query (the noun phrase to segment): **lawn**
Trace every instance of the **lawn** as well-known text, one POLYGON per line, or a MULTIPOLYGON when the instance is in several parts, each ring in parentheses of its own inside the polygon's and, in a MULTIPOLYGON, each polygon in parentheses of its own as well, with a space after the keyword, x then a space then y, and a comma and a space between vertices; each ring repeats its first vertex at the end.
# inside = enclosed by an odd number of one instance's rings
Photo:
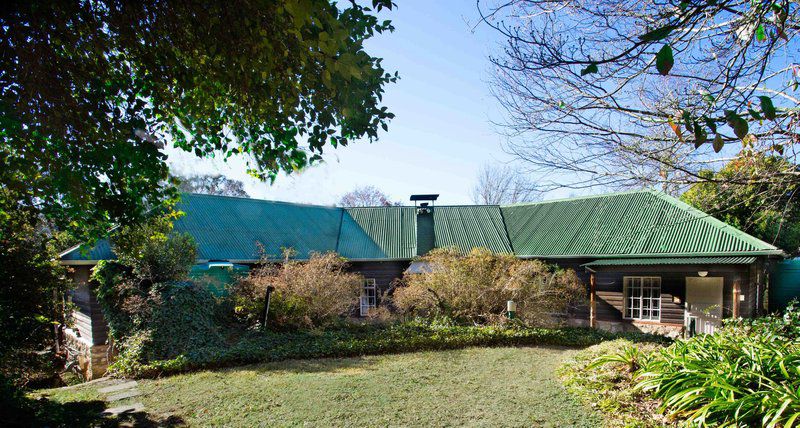
MULTIPOLYGON (((491 426, 598 426, 597 416, 583 406, 563 388, 555 373, 558 365, 565 359, 573 356, 575 351, 561 348, 526 347, 472 348, 458 350, 336 359, 296 360, 185 374, 161 379, 139 381, 140 399, 152 419, 182 421, 192 426, 224 425, 229 426, 273 426, 300 425, 323 426, 451 426, 456 425, 491 426)), ((57 391, 52 398, 59 399, 57 391)))

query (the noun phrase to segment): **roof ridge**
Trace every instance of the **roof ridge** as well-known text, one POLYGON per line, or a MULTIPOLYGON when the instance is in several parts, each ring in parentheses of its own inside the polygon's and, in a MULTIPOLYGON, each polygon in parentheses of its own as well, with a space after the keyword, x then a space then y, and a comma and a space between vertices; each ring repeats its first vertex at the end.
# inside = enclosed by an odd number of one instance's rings
POLYGON ((217 195, 198 193, 185 192, 180 195, 188 195, 192 197, 198 197, 196 196, 212 198, 231 199, 260 203, 271 203, 298 206, 302 206, 324 208, 342 209, 345 207, 338 207, 334 205, 326 205, 285 201, 237 196, 217 195))
POLYGON ((623 195, 639 193, 651 193, 656 191, 652 189, 635 189, 637 190, 632 190, 604 193, 600 194, 579 196, 562 198, 531 202, 525 202, 502 205, 498 205, 502 208, 523 206, 542 205, 551 203, 571 201, 600 198, 623 195))

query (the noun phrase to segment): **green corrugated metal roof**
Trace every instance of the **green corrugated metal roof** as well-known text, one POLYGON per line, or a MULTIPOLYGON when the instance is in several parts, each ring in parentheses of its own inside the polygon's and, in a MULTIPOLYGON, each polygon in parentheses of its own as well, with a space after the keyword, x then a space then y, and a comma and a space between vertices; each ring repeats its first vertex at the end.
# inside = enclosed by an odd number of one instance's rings
POLYGON ((259 243, 270 258, 281 258, 282 248, 291 248, 297 251, 297 258, 306 259, 311 251, 322 252, 334 250, 338 241, 342 212, 337 208, 250 199, 191 194, 183 197, 177 208, 187 214, 174 221, 174 231, 191 234, 198 244, 198 259, 251 260, 259 258, 259 243))
POLYGON ((735 257, 695 257, 673 258, 664 257, 660 258, 637 258, 615 259, 602 259, 581 265, 587 267, 612 266, 635 266, 658 265, 732 265, 743 264, 748 265, 754 263, 756 259, 755 257, 747 257, 737 256, 735 257))
POLYGON ((508 239, 500 208, 496 206, 435 206, 433 210, 435 244, 436 248, 456 247, 463 252, 469 252, 472 248, 483 247, 497 253, 511 253, 512 249, 508 239))
POLYGON ((337 250, 343 256, 352 259, 410 259, 416 255, 416 211, 414 207, 362 207, 343 209, 343 217, 339 243, 337 250))
POLYGON ((526 257, 590 257, 673 256, 782 254, 780 250, 662 193, 654 191, 637 191, 501 207, 512 246, 516 255, 526 257))
MULTIPOLYGON (((433 206, 433 224, 436 247, 456 247, 465 252, 474 247, 485 247, 495 252, 510 252, 523 257, 582 257, 586 258, 736 256, 783 254, 778 249, 659 192, 640 191, 510 206, 433 206)), ((336 251, 350 259, 372 260, 411 259, 417 255, 417 216, 415 207, 340 208, 240 198, 186 194, 177 207, 187 214, 175 222, 175 231, 189 233, 198 243, 198 259, 258 260, 260 242, 269 256, 280 257, 282 248, 294 248, 299 259, 307 258, 310 252, 336 251)), ((62 261, 93 260, 113 258, 108 241, 103 240, 85 256, 76 248, 62 254, 62 261)))
POLYGON ((99 260, 113 259, 114 257, 109 241, 106 239, 101 239, 92 247, 84 251, 81 250, 81 246, 75 246, 65 251, 58 256, 61 261, 99 260))

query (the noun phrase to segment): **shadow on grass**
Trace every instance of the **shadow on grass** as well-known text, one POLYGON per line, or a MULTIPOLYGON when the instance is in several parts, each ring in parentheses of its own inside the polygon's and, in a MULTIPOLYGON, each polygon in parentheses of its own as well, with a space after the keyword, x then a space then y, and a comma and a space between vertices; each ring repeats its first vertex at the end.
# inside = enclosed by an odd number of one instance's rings
POLYGON ((61 403, 45 398, 34 399, 17 397, 13 399, 0 401, 0 425, 7 427, 109 427, 130 426, 142 427, 185 426, 183 419, 176 416, 161 418, 142 412, 123 414, 117 417, 109 417, 101 415, 108 405, 104 401, 96 400, 61 403))
POLYGON ((260 373, 293 373, 297 374, 310 373, 328 373, 333 374, 364 370, 375 364, 374 359, 360 356, 356 357, 308 359, 296 359, 254 364, 245 366, 228 368, 226 371, 247 371, 251 370, 260 373))

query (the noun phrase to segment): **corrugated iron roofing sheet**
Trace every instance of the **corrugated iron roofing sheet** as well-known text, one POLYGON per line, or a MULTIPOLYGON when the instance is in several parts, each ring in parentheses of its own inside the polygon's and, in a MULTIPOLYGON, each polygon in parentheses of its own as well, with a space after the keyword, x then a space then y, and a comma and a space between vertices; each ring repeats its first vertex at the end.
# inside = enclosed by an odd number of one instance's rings
MULTIPOLYGON (((509 206, 433 206, 435 247, 456 247, 465 252, 475 247, 485 247, 495 252, 511 252, 524 257, 585 257, 606 258, 639 257, 738 256, 782 253, 778 249, 659 192, 641 191, 509 206)), ((175 222, 175 231, 189 233, 198 242, 198 259, 255 260, 260 257, 259 242, 273 259, 280 257, 282 248, 293 248, 301 260, 313 252, 337 251, 346 258, 367 260, 410 259, 416 256, 417 236, 416 208, 412 207, 339 208, 250 199, 191 194, 185 194, 177 208, 187 213, 175 222)), ((113 258, 108 240, 102 240, 85 255, 76 248, 61 254, 62 261, 95 260, 113 258)))
POLYGON ((766 254, 779 254, 780 250, 681 202, 676 199, 656 191, 637 191, 501 207, 514 253, 520 256, 537 257, 600 257, 666 255, 675 256, 766 254))
POLYGON ((511 253, 512 249, 508 239, 500 208, 496 206, 435 206, 433 210, 435 244, 436 248, 455 247, 465 253, 476 247, 486 248, 496 253, 511 253))
POLYGON ((174 231, 191 234, 198 244, 198 259, 252 260, 261 258, 259 244, 267 256, 279 259, 282 255, 282 248, 291 248, 295 250, 299 259, 306 259, 311 252, 323 252, 336 250, 342 213, 338 208, 249 199, 192 194, 186 194, 176 208, 187 213, 174 222, 174 231))
POLYGON ((416 211, 414 207, 362 207, 358 208, 344 208, 338 251, 342 256, 352 259, 410 259, 416 255, 416 211))
POLYGON ((636 266, 659 265, 739 265, 737 264, 748 265, 754 263, 757 257, 737 256, 733 257, 694 257, 672 258, 665 257, 657 258, 637 258, 615 259, 603 259, 584 264, 582 266, 590 267, 609 266, 636 266))

